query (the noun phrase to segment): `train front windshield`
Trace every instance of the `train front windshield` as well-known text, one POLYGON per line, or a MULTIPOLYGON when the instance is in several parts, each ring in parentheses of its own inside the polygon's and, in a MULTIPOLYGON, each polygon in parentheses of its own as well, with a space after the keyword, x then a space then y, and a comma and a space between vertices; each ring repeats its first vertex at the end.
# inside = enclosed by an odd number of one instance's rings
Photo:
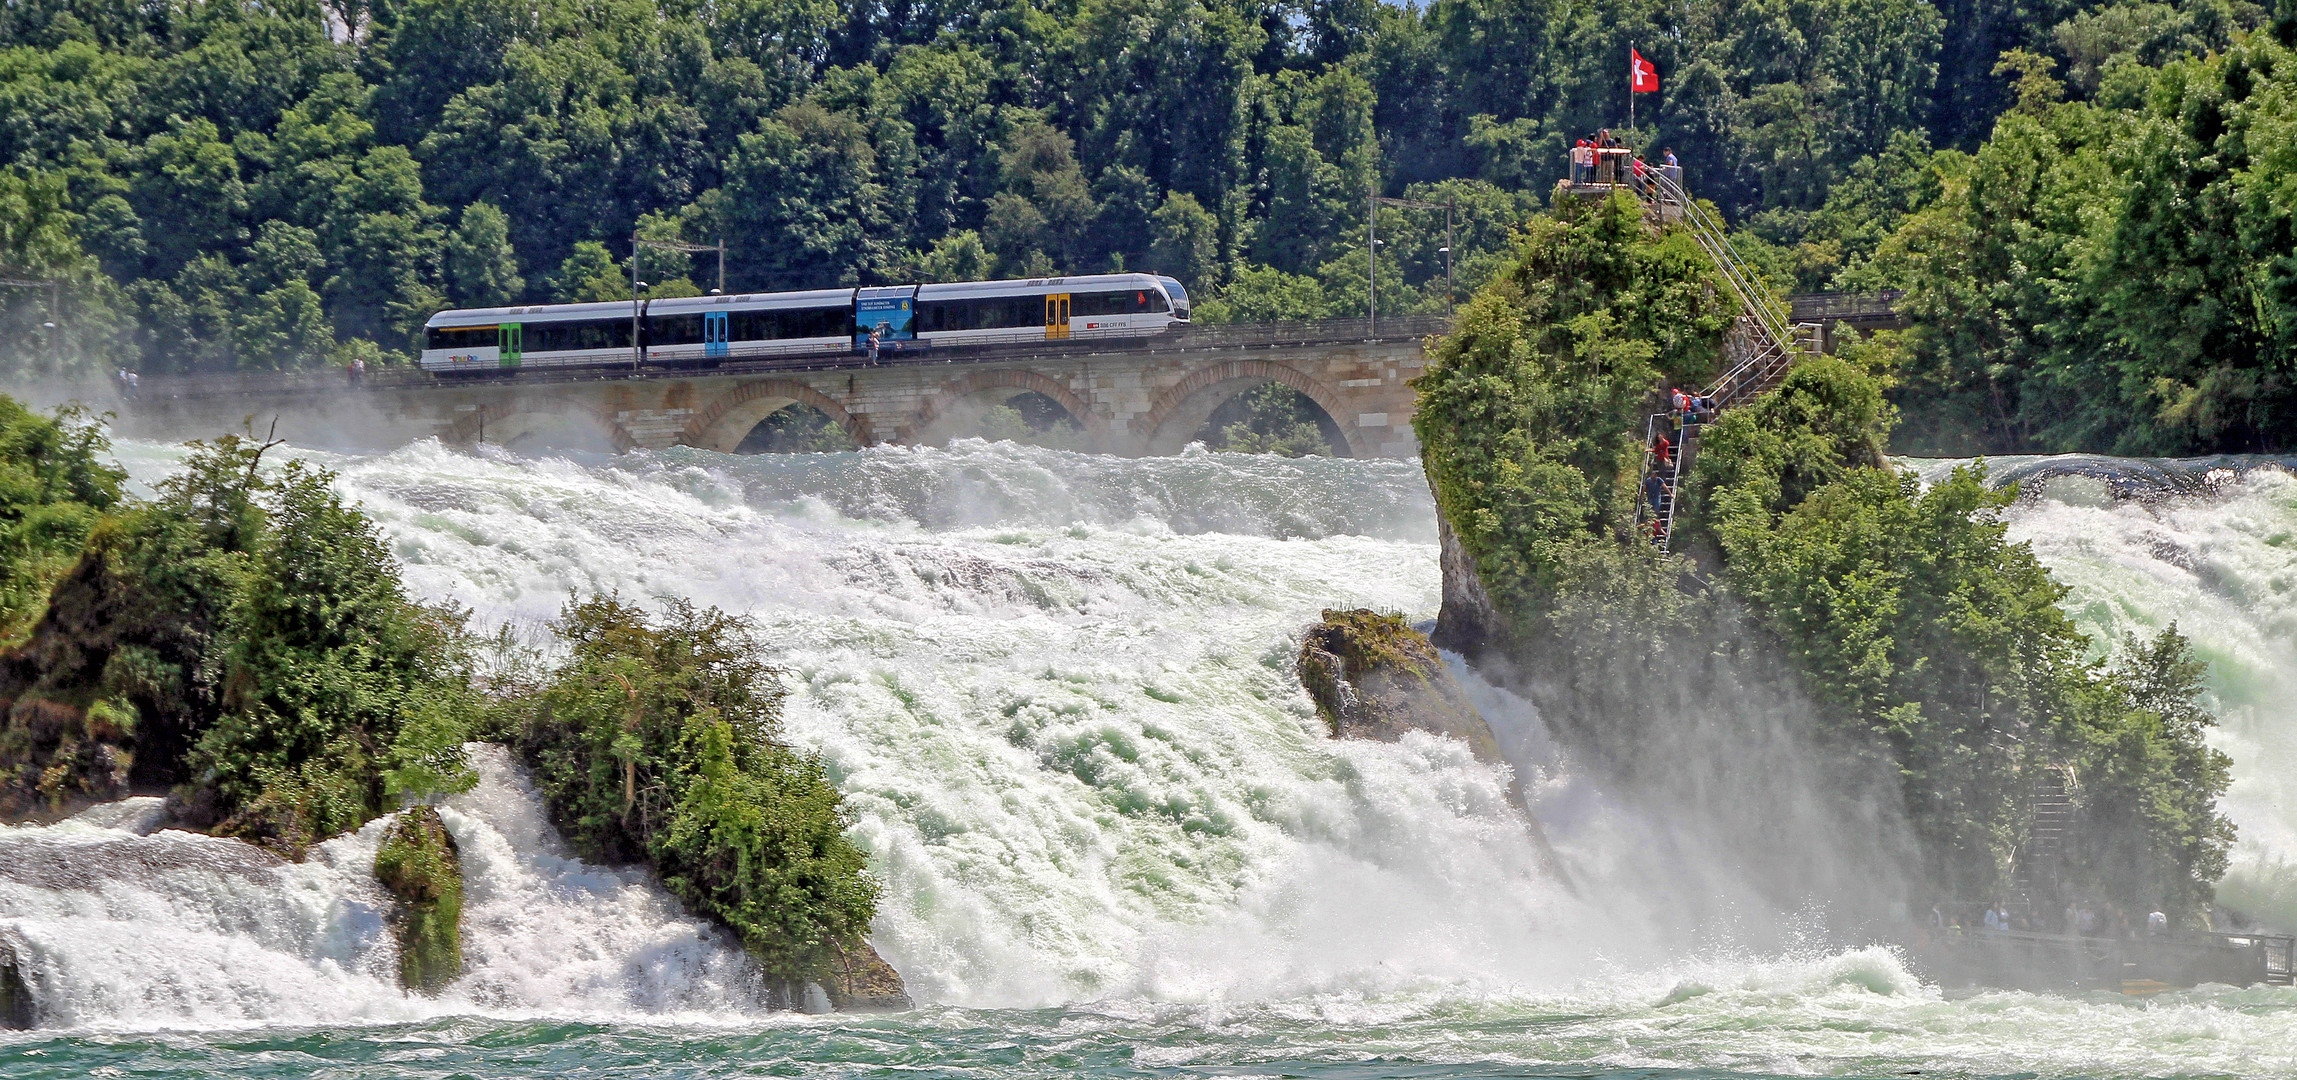
POLYGON ((1176 318, 1185 320, 1189 318, 1190 302, 1186 289, 1176 280, 1168 277, 1159 277, 1158 281, 1162 284, 1171 301, 1173 314, 1176 318))

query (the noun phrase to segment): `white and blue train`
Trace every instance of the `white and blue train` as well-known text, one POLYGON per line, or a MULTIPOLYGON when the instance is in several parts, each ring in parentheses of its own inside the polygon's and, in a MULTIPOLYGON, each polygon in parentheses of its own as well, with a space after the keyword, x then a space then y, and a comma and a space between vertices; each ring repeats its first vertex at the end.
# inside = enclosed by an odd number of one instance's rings
POLYGON ((884 354, 931 348, 1155 335, 1189 321, 1189 299, 1180 282, 1168 277, 1129 273, 1103 275, 659 299, 634 305, 626 301, 442 311, 428 320, 420 367, 442 375, 513 370, 641 364, 668 367, 710 367, 725 361, 824 358, 861 352, 874 329, 884 354))

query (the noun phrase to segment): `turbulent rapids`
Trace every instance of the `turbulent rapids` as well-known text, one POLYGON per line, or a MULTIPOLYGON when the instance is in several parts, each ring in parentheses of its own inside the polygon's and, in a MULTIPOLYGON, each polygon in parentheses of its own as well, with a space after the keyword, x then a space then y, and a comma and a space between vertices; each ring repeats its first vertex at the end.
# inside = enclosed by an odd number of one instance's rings
MULTIPOLYGON (((745 958, 640 875, 568 858, 513 762, 482 748, 482 785, 444 807, 469 873, 468 974, 435 1001, 400 994, 370 865, 382 821, 289 865, 181 832, 139 836, 136 804, 0 833, 0 940, 22 957, 53 1029, 113 1032, 96 1043, 46 1030, 0 1037, 7 1073, 75 1075, 154 1051, 141 1030, 168 1028, 178 1068, 199 1068, 219 1037, 343 1062, 349 1076, 392 1071, 358 1031, 386 1030, 446 1071, 494 1071, 479 1044, 535 1047, 535 1075, 614 1060, 696 1075, 766 1064, 933 1060, 1003 1076, 1277 1063, 1293 1073, 1364 1059, 1588 1064, 1588 1068, 2149 1075, 2264 1072, 2291 1066, 2297 995, 2210 987, 2137 1004, 1998 994, 1948 1001, 1885 950, 1771 949, 1811 913, 1763 910, 1753 884, 1670 846, 1670 826, 1576 774, 1526 706, 1459 670, 1514 763, 1577 888, 1557 883, 1507 795, 1508 777, 1446 740, 1331 741, 1290 667, 1301 630, 1325 607, 1367 607, 1432 618, 1441 591, 1433 512, 1415 463, 1201 454, 1133 461, 967 441, 949 449, 742 458, 686 450, 624 459, 533 459, 420 445, 373 457, 316 456, 385 528, 415 590, 529 632, 576 591, 689 598, 756 618, 786 668, 791 738, 824 755, 886 894, 873 941, 929 1008, 899 1017, 828 1021, 770 1015, 749 994, 745 958), (1727 917, 1682 918, 1680 896, 1719 896, 1727 917)), ((2177 621, 2209 658, 2238 778, 2229 802, 2245 841, 2225 899, 2280 922, 2297 913, 2294 757, 2297 753, 2297 479, 2278 469, 2188 469, 2093 460, 2082 468, 2033 466, 2012 526, 2074 590, 2064 605, 2101 643, 2177 621)), ((128 443, 119 452, 140 483, 164 474, 180 448, 128 443)))

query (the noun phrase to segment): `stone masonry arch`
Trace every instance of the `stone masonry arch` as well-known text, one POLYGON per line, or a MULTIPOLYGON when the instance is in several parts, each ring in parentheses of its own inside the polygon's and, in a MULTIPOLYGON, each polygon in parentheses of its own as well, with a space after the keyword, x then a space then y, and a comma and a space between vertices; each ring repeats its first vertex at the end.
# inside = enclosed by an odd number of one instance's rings
POLYGON ((871 445, 869 421, 848 411, 843 404, 803 382, 776 378, 747 381, 721 394, 693 415, 678 436, 678 444, 731 453, 762 420, 792 402, 805 404, 822 412, 843 428, 858 448, 871 445))
POLYGON ((1139 424, 1143 452, 1152 455, 1177 453, 1223 402, 1249 386, 1274 381, 1303 393, 1339 425, 1348 456, 1372 456, 1376 449, 1363 444, 1359 434, 1347 424, 1340 395, 1321 381, 1286 364, 1267 360, 1229 360, 1197 368, 1159 396, 1139 424))
POLYGON ((920 444, 937 434, 948 437, 947 433, 936 432, 935 427, 960 411, 960 404, 998 390, 1040 393, 1056 402, 1090 435, 1097 435, 1104 424, 1066 384, 1024 368, 978 372, 951 381, 921 405, 911 419, 897 431, 896 441, 906 444, 920 444))
POLYGON ((554 399, 541 401, 519 401, 508 403, 486 403, 459 416, 442 437, 449 444, 469 446, 483 441, 505 445, 533 432, 546 420, 564 418, 593 426, 617 452, 625 453, 640 447, 641 442, 625 428, 611 411, 568 399, 554 399))

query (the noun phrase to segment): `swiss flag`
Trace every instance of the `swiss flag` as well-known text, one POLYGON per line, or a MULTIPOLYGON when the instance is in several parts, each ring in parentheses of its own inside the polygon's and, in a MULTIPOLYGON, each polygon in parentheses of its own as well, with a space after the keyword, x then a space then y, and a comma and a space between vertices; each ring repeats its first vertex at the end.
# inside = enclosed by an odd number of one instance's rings
POLYGON ((1638 93, 1658 92, 1659 82, 1655 66, 1640 56, 1639 52, 1631 47, 1631 92, 1638 93))

